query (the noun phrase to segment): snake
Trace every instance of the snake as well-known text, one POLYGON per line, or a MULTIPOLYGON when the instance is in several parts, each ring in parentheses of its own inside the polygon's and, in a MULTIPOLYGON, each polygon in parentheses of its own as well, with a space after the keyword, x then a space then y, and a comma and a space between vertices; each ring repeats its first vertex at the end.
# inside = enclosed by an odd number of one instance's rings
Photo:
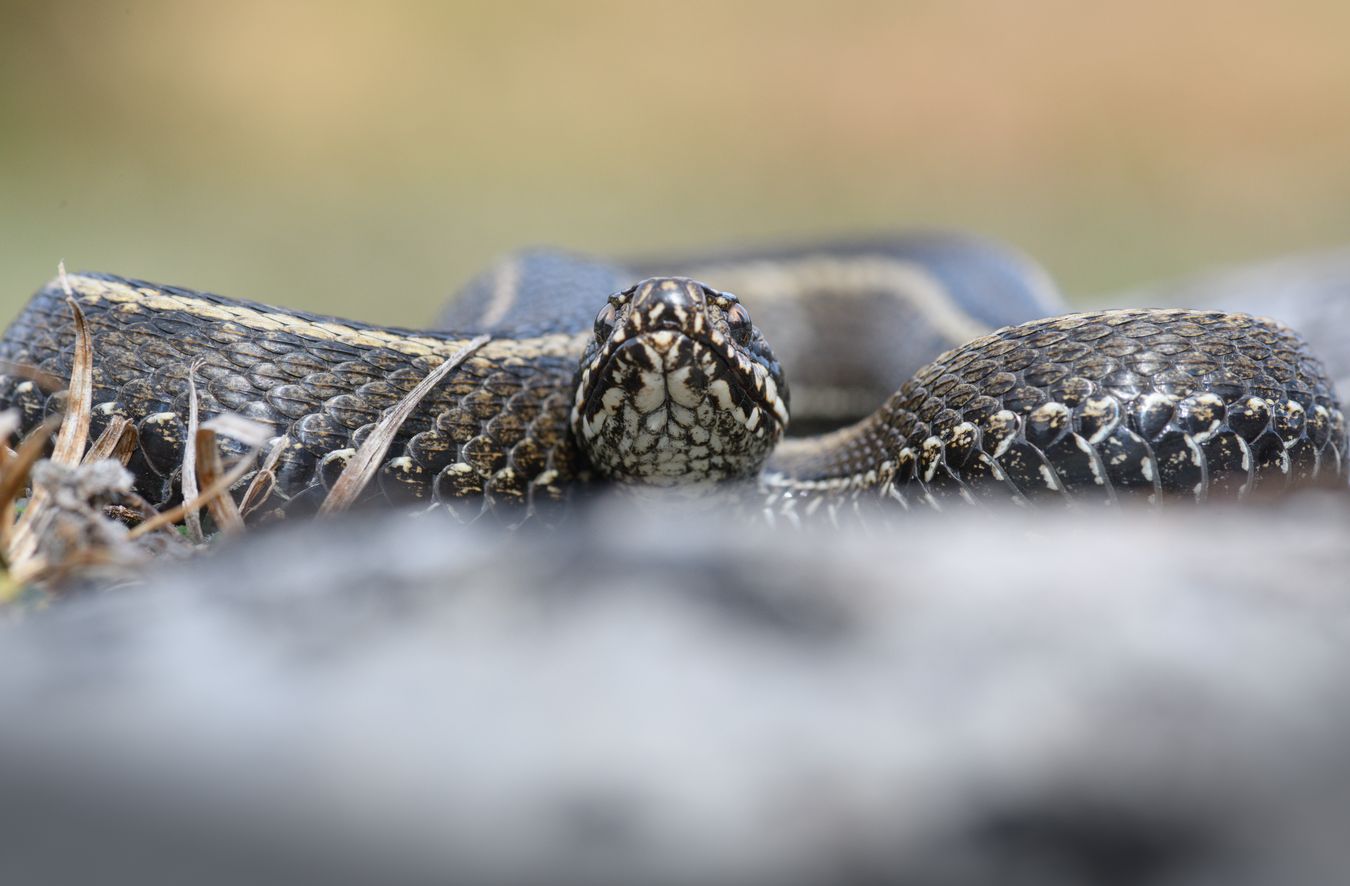
POLYGON ((93 346, 92 434, 120 415, 138 430, 130 464, 140 494, 161 507, 177 498, 193 400, 200 419, 231 412, 261 424, 272 437, 262 453, 221 437, 225 456, 254 458, 271 473, 270 498, 259 514, 277 515, 316 507, 382 418, 446 360, 461 359, 402 422, 366 494, 373 500, 440 505, 466 521, 493 513, 514 526, 592 490, 609 487, 702 496, 730 492, 758 513, 799 516, 875 504, 905 508, 985 501, 1096 503, 1237 498, 1308 482, 1346 485, 1346 424, 1324 365, 1297 333, 1272 320, 1219 310, 1128 308, 1068 313, 1048 275, 1032 260, 1001 244, 962 234, 923 234, 872 241, 614 263, 547 249, 509 255, 471 282, 427 329, 381 326, 104 273, 75 273, 42 286, 0 339, 0 408, 15 409, 23 432, 63 409, 77 342, 71 300, 86 318, 93 346))

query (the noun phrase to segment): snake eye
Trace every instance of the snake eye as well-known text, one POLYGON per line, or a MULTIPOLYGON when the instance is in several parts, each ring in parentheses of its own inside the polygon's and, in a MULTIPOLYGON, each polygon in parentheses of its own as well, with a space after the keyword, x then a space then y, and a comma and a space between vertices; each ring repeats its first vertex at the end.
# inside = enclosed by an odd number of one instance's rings
POLYGON ((730 306, 725 313, 726 318, 732 335, 742 345, 748 341, 752 327, 751 318, 748 310, 742 305, 737 303, 730 306))
POLYGON ((617 317, 617 311, 613 303, 607 303, 596 316, 594 330, 597 339, 606 339, 614 329, 617 317))

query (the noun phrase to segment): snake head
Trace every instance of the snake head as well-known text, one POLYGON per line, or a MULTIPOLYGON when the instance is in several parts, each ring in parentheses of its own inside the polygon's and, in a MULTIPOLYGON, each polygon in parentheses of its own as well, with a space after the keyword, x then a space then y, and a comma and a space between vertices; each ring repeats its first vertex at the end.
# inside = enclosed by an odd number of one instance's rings
POLYGON ((766 341, 736 297, 686 278, 651 278, 612 296, 596 317, 594 336, 580 363, 571 420, 572 431, 595 468, 618 482, 659 486, 689 486, 747 477, 757 472, 781 436, 788 421, 788 393, 782 370, 766 341))

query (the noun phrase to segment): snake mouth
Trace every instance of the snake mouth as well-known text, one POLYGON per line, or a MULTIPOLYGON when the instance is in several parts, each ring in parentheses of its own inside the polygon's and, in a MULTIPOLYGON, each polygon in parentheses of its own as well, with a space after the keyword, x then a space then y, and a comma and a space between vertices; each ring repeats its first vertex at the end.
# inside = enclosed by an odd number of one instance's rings
POLYGON ((598 416, 611 413, 627 402, 645 416, 667 409, 691 410, 710 400, 719 411, 734 416, 747 432, 780 434, 788 421, 787 408, 774 381, 765 367, 737 353, 731 343, 719 335, 693 337, 675 329, 647 331, 629 339, 610 343, 599 360, 582 373, 573 414, 573 426, 593 437, 598 416))

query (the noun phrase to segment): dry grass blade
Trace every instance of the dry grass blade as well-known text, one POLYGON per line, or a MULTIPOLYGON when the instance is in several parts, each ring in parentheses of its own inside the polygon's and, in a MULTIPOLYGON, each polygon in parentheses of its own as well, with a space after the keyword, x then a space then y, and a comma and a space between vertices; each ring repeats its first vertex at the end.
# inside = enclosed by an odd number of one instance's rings
MULTIPOLYGON (((184 447, 180 476, 182 497, 187 502, 199 497, 197 457, 202 448, 199 433, 198 397, 195 382, 195 374, 201 364, 198 360, 191 365, 188 376, 189 392, 189 412, 187 426, 187 440, 192 442, 184 447)), ((197 509, 188 511, 183 517, 190 541, 198 544, 204 541, 200 513, 197 509)), ((214 448, 214 434, 210 434, 210 446, 214 448)))
POLYGON ((372 478, 399 429, 421 400, 454 369, 490 340, 490 335, 482 335, 473 339, 429 374, 379 421, 369 436, 352 457, 335 482, 319 510, 320 515, 344 511, 353 503, 372 478))
POLYGON ((138 442, 138 434, 132 422, 123 416, 114 416, 103 432, 90 447, 82 461, 82 465, 104 459, 113 459, 118 461, 124 466, 129 462, 138 442))
POLYGON ((10 481, 10 463, 15 459, 17 454, 9 448, 8 441, 19 429, 21 421, 18 411, 13 408, 0 413, 0 563, 4 563, 8 547, 9 529, 14 523, 18 490, 17 481, 14 489, 4 492, 10 481))
MULTIPOLYGON (((79 464, 87 444, 92 410, 93 362, 93 344, 87 321, 75 298, 62 263, 59 267, 59 277, 67 296, 67 302, 72 311, 76 338, 66 410, 59 429, 50 459, 55 463, 72 468, 79 464)), ((28 506, 16 525, 9 551, 11 564, 17 565, 36 551, 36 541, 31 528, 47 508, 47 495, 42 489, 35 489, 30 497, 28 506)))
POLYGON ((0 548, 8 562, 13 562, 16 554, 15 509, 16 502, 28 484, 31 468, 42 455, 48 442, 60 419, 54 416, 49 418, 25 437, 12 457, 6 456, 4 472, 0 472, 0 504, 3 508, 3 513, 0 517, 0 548))
POLYGON ((201 490, 199 495, 151 518, 132 529, 128 537, 134 539, 182 520, 187 513, 209 507, 213 499, 229 495, 229 490, 254 465, 258 454, 268 438, 267 428, 236 415, 223 414, 201 424, 201 429, 210 433, 213 440, 216 433, 237 439, 251 447, 250 451, 239 459, 226 474, 218 476, 201 490))
POLYGON ((13 458, 7 461, 5 474, 0 477, 0 497, 13 497, 26 484, 31 467, 42 455, 53 431, 62 419, 56 416, 52 416, 30 432, 21 442, 13 458))
POLYGON ((7 458, 13 454, 8 445, 9 438, 19 431, 21 424, 21 420, 18 410, 11 408, 0 413, 0 470, 3 470, 7 458))
POLYGON ((9 464, 16 457, 16 453, 8 445, 9 440, 21 428, 21 421, 19 413, 16 409, 10 409, 0 412, 0 488, 3 488, 4 483, 9 474, 9 464))
POLYGON ((251 482, 242 499, 239 507, 241 514, 245 517, 261 506, 271 494, 276 482, 275 468, 281 457, 292 442, 288 436, 283 435, 273 441, 273 445, 260 469, 251 482))
MULTIPOLYGON (((7 484, 10 474, 9 469, 10 463, 16 458, 16 454, 7 443, 20 426, 18 410, 10 409, 0 413, 0 493, 7 484)), ((16 511, 17 488, 0 497, 0 563, 4 563, 8 545, 9 527, 13 525, 16 511)))
POLYGON ((78 464, 87 443, 92 406, 93 360, 93 345, 86 319, 73 295, 62 264, 59 270, 61 281, 67 295, 67 302, 72 311, 76 335, 76 343, 70 381, 66 415, 57 436, 51 459, 58 464, 72 467, 78 464))

